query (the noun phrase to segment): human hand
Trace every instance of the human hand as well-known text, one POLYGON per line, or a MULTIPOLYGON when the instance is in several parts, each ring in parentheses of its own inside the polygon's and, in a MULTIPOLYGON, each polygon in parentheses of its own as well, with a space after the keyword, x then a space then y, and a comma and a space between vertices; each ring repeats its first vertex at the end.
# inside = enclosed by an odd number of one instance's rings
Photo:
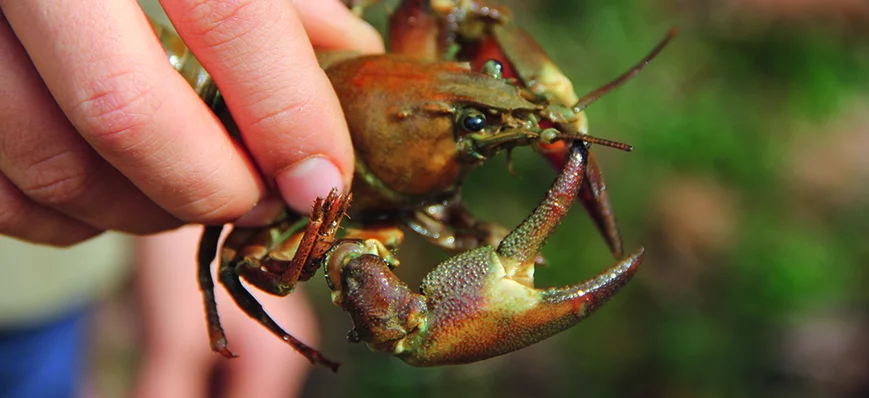
POLYGON ((141 234, 154 233, 188 223, 216 224, 238 220, 249 225, 268 222, 280 212, 284 203, 268 194, 273 186, 289 206, 305 213, 316 196, 326 194, 331 187, 348 188, 352 176, 353 152, 340 106, 327 78, 317 64, 312 48, 353 48, 368 52, 383 51, 378 33, 350 13, 338 0, 221 0, 163 0, 167 14, 182 37, 219 86, 243 136, 248 152, 233 141, 203 102, 171 66, 135 0, 24 1, 0 0, 0 156, 0 234, 40 243, 70 245, 109 229, 141 234))
MULTIPOLYGON (((225 328, 230 343, 240 355, 232 360, 228 360, 210 350, 201 295, 196 284, 195 254, 201 227, 188 226, 177 231, 136 239, 137 282, 141 296, 145 338, 134 397, 187 397, 194 398, 210 396, 209 389, 217 387, 217 396, 232 397, 284 398, 298 395, 309 372, 315 368, 301 355, 241 311, 223 289, 216 290, 222 324, 225 328), (221 377, 213 380, 213 372, 218 369, 221 377)), ((258 299, 275 319, 290 333, 306 343, 315 345, 317 334, 316 319, 303 291, 297 288, 294 293, 284 298, 267 295, 258 295, 258 299)))

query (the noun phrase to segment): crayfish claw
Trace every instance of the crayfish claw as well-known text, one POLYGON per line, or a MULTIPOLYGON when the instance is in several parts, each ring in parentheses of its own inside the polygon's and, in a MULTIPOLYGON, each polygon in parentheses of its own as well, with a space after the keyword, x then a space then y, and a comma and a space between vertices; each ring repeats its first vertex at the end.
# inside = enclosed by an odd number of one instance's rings
POLYGON ((365 341, 374 349, 389 352, 414 366, 428 366, 469 363, 511 352, 543 340, 576 324, 608 300, 631 278, 642 261, 643 248, 625 258, 596 277, 575 285, 559 288, 539 289, 534 287, 534 267, 542 247, 575 200, 586 175, 588 152, 586 144, 574 141, 567 157, 567 162, 545 197, 531 215, 505 237, 497 247, 483 246, 457 254, 439 265, 422 281, 417 295, 393 274, 385 258, 388 253, 375 241, 347 242, 336 247, 326 259, 333 301, 350 314, 354 325, 353 340, 365 341))
MULTIPOLYGON (((638 268, 642 263, 644 255, 644 248, 640 247, 637 251, 624 258, 614 265, 592 278, 578 284, 560 288, 543 289, 541 307, 551 323, 572 325, 588 316, 612 297, 632 278, 638 268)), ((539 318, 541 314, 534 314, 534 318, 539 318)))

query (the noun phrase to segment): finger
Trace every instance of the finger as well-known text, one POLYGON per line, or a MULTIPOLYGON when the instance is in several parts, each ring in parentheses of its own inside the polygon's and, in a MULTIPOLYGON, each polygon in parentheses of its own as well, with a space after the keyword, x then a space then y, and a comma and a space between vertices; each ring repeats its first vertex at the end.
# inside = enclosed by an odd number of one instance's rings
POLYGON ((137 239, 135 247, 135 258, 144 324, 145 347, 142 364, 138 372, 135 393, 136 397, 204 397, 208 389, 209 379, 217 356, 209 348, 201 296, 196 281, 196 266, 195 262, 197 243, 202 231, 202 227, 188 226, 171 232, 137 239))
POLYGON ((0 77, 0 89, 7 100, 0 107, 0 171, 28 197, 38 203, 57 210, 101 230, 118 229, 135 233, 151 233, 179 226, 179 221, 157 206, 116 170, 100 158, 78 134, 57 106, 2 14, 0 14, 0 70, 5 71, 0 77))
POLYGON ((234 0, 220 1, 180 0, 162 2, 166 12, 178 32, 217 83, 250 151, 266 178, 275 182, 284 200, 297 211, 308 212, 315 196, 325 196, 333 186, 342 189, 349 186, 353 167, 353 152, 341 109, 330 83, 318 63, 293 3, 282 0, 234 0))
POLYGON ((0 6, 58 104, 76 128, 97 152, 164 209, 185 221, 215 223, 234 220, 249 211, 266 192, 256 170, 240 148, 233 143, 215 117, 181 77, 170 66, 146 19, 135 2, 112 0, 83 0, 75 2, 55 2, 0 0, 0 6))
MULTIPOLYGON (((208 373, 215 361, 229 367, 225 385, 221 385, 222 397, 278 397, 295 396, 301 388, 305 378, 313 367, 302 357, 241 311, 223 289, 216 292, 222 320, 233 344, 241 355, 231 361, 225 361, 209 350, 200 292, 192 276, 196 269, 193 259, 202 227, 186 227, 168 233, 137 239, 136 257, 146 330, 146 345, 144 363, 138 376, 136 396, 145 397, 179 396, 192 397, 204 396, 208 373)), ((316 319, 303 291, 299 290, 288 297, 282 298, 257 294, 258 298, 293 335, 313 344, 316 340, 316 319)))
POLYGON ((383 41, 379 33, 370 25, 355 15, 339 0, 293 0, 306 32, 315 48, 332 49, 353 49, 366 53, 382 53, 384 49, 383 41))
POLYGON ((175 352, 180 348, 186 348, 185 354, 196 353, 211 358, 206 330, 202 299, 197 283, 197 265, 195 260, 199 241, 203 227, 191 225, 164 233, 136 239, 135 250, 135 259, 142 303, 143 316, 150 321, 145 326, 147 342, 154 352, 175 352))
POLYGON ((40 206, 26 198, 10 181, 0 174, 0 235, 6 235, 32 242, 62 246, 66 246, 83 241, 99 234, 101 231, 52 210, 40 206))
POLYGON ((137 372, 133 396, 142 398, 163 397, 206 397, 213 368, 213 359, 208 357, 196 357, 189 354, 188 347, 178 347, 178 351, 172 352, 163 351, 153 353, 143 350, 143 357, 137 372))
MULTIPOLYGON (((227 333, 233 337, 233 344, 238 347, 239 357, 225 363, 228 369, 228 380, 224 389, 226 397, 235 398, 247 397, 272 398, 295 396, 299 395, 308 375, 315 367, 302 356, 297 353, 259 324, 244 314, 234 305, 232 308, 222 312, 227 324, 227 333)), ((297 287, 293 293, 285 297, 277 297, 254 292, 258 300, 281 325, 293 336, 310 345, 317 345, 317 328, 316 319, 303 287, 297 287)), ((231 302, 230 298, 222 291, 224 302, 231 302)))

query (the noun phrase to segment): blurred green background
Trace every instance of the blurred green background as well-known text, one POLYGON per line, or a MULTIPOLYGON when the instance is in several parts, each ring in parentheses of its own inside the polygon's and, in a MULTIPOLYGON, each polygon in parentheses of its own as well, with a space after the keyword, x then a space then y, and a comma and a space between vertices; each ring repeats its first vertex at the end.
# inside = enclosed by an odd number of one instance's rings
MULTIPOLYGON (((628 250, 645 245, 648 258, 635 279, 610 303, 577 327, 530 348, 478 364, 430 369, 415 369, 396 359, 345 342, 350 320, 330 303, 326 286, 313 282, 308 289, 322 319, 321 350, 345 363, 338 375, 317 368, 305 389, 304 396, 393 397, 624 397, 817 397, 869 396, 869 244, 869 60, 869 4, 859 0, 498 1, 514 9, 517 21, 533 34, 583 94, 617 76, 645 55, 672 25, 680 28, 679 36, 645 72, 588 108, 591 134, 630 143, 636 150, 629 154, 601 148, 597 150, 628 250)), ((555 173, 530 150, 516 150, 514 163, 519 179, 508 174, 503 155, 472 174, 466 185, 469 208, 482 217, 513 226, 538 203, 555 173)), ((544 250, 551 264, 537 272, 538 286, 571 284, 589 277, 613 263, 605 245, 580 207, 576 207, 544 250)), ((445 255, 412 238, 401 250, 401 276, 413 286, 445 255)))
MULTIPOLYGON (((360 346, 344 344, 343 335, 350 326, 342 313, 324 323, 324 349, 347 361, 339 377, 316 371, 307 391, 310 396, 407 397, 471 396, 480 397, 604 397, 869 396, 869 244, 869 48, 869 6, 866 2, 821 0, 605 1, 498 1, 512 8, 518 22, 532 33, 583 94, 614 78, 645 55, 672 25, 680 28, 679 36, 647 70, 588 109, 591 134, 634 144, 634 153, 597 149, 628 250, 645 245, 648 257, 637 277, 610 303, 578 326, 538 345, 504 357, 473 365, 419 370, 360 346)), ((503 155, 471 175, 466 194, 471 209, 482 217, 515 226, 536 204, 550 184, 553 171, 530 150, 516 150, 517 179, 508 174, 503 155)), ((614 262, 583 210, 577 206, 544 250, 551 265, 537 272, 538 286, 571 284, 591 276, 614 262)), ((414 286, 443 255, 419 243, 402 248, 402 277, 414 286)), ((337 314, 323 294, 321 314, 337 314)))

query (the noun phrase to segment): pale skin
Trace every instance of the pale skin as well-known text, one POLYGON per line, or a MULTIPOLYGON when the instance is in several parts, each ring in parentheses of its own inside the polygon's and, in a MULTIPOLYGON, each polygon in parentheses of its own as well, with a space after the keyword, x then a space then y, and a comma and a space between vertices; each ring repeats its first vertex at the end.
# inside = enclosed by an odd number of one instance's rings
POLYGON ((277 216, 284 203, 305 213, 316 196, 324 195, 333 187, 348 188, 353 170, 353 152, 338 100, 315 58, 313 48, 355 49, 367 52, 383 51, 382 39, 371 27, 354 16, 337 0, 163 0, 163 7, 182 37, 217 82, 237 122, 249 152, 233 141, 183 79, 172 69, 135 0, 22 1, 0 0, 0 129, 0 233, 27 241, 63 246, 74 244, 108 229, 147 235, 190 223, 216 224, 235 221, 248 225, 262 225, 277 216))
MULTIPOLYGON (((308 361, 247 316, 236 306, 223 289, 216 292, 222 320, 232 344, 241 355, 237 358, 229 360, 212 352, 209 346, 201 295, 197 285, 194 259, 201 227, 188 226, 179 230, 139 239, 136 245, 139 290, 142 298, 141 310, 145 320, 144 343, 140 349, 142 359, 133 396, 137 398, 164 397, 207 397, 212 372, 219 367, 223 367, 218 396, 227 398, 238 397, 281 398, 293 397, 299 394, 310 371, 315 369, 308 361)), ((290 333, 309 344, 317 346, 317 333, 316 318, 302 288, 287 297, 281 298, 258 293, 258 298, 264 306, 290 333)))
MULTIPOLYGON (((184 80, 171 68, 136 0, 0 0, 0 227, 0 234, 35 243, 69 246, 111 229, 145 236, 192 223, 262 225, 274 219, 285 206, 307 213, 315 197, 326 195, 333 186, 343 190, 350 186, 354 159, 348 132, 337 98, 314 56, 313 48, 383 52, 383 43, 376 31, 349 12, 338 0, 162 0, 162 5, 181 36, 215 80, 237 122, 248 150, 233 140, 184 80)), ((209 351, 199 295, 194 276, 195 230, 184 229, 166 235, 141 239, 138 248, 148 338, 137 396, 203 396, 207 375, 216 361, 227 362, 209 351), (190 278, 180 277, 189 270, 190 278)), ((227 364, 230 368, 225 396, 288 396, 299 388, 309 365, 275 339, 257 334, 268 333, 229 305, 223 305, 226 328, 244 356, 227 364)), ((273 312, 297 336, 313 343, 316 327, 301 293, 279 302, 273 312)))

